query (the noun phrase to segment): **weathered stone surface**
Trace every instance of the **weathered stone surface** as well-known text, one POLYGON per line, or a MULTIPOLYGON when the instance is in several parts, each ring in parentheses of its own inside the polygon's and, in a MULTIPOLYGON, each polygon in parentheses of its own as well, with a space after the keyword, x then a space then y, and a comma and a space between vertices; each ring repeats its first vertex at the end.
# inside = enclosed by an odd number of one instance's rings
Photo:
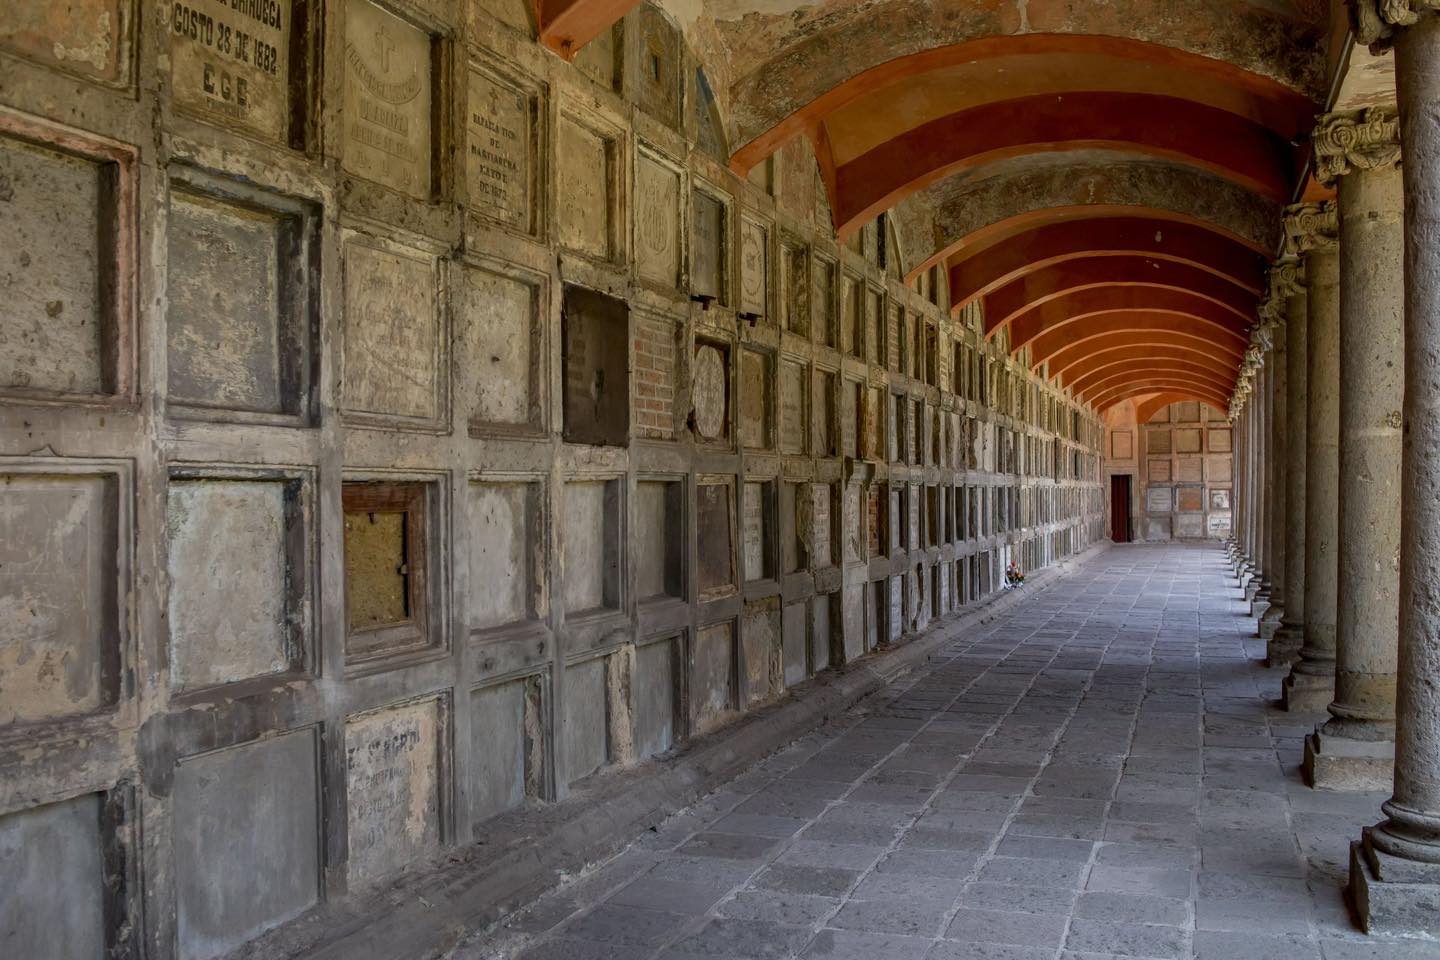
POLYGON ((348 874, 352 883, 367 883, 419 861, 439 849, 441 838, 442 745, 445 740, 445 711, 441 699, 433 698, 349 717, 345 723, 345 767, 347 799, 348 874))
POLYGON ((566 762, 564 777, 565 783, 572 783, 594 772, 610 760, 607 716, 606 667, 605 658, 595 658, 566 668, 565 682, 566 686, 565 711, 562 724, 566 762))
POLYGON ((101 278, 105 260, 115 252, 101 248, 103 209, 111 194, 97 163, 27 141, 0 136, 0 191, 5 197, 5 220, 10 234, 2 288, 8 306, 0 315, 0 388, 59 394, 99 394, 108 392, 113 373, 105 358, 106 338, 115 335, 102 302, 101 278))
POLYGON ((557 197, 561 210, 559 221, 559 240, 565 246, 597 259, 606 260, 615 258, 618 253, 616 223, 618 148, 613 138, 587 125, 577 118, 562 113, 556 145, 558 166, 557 197))
POLYGON ((524 233, 536 232, 537 216, 540 100, 534 93, 499 75, 472 65, 468 75, 468 118, 466 128, 466 187, 469 206, 483 217, 524 233))
MULTIPOLYGON (((128 35, 133 7, 125 0, 80 0, 62 6, 13 4, 0 11, 0 47, 31 60, 103 82, 119 84, 129 79, 125 74, 133 56, 128 35)), ((165 29, 188 32, 193 24, 188 6, 182 5, 174 11, 175 19, 164 17, 165 29)))
POLYGON ((107 943, 104 909, 102 853, 105 839, 101 834, 101 795, 89 794, 0 816, 0 931, 4 931, 5 948, 19 956, 53 957, 57 960, 85 960, 105 955, 107 943))
POLYGON ((539 537, 542 531, 539 484, 530 482, 472 482, 469 486, 469 515, 471 527, 469 569, 473 601, 470 605, 470 630, 500 626, 528 619, 540 613, 536 574, 541 566, 539 537))
POLYGON ((120 625, 117 621, 118 559, 118 482, 104 475, 69 476, 4 474, 0 492, 0 614, 0 723, 54 719, 93 712, 113 702, 119 662, 120 625))
POLYGON ((346 410, 363 418, 402 419, 429 425, 442 416, 444 342, 441 337, 441 314, 438 302, 436 264, 430 257, 394 251, 353 239, 345 247, 345 317, 343 403, 346 410))
POLYGON ((566 484, 562 513, 563 596, 566 610, 574 614, 615 605, 616 571, 613 558, 618 545, 612 542, 614 528, 612 519, 618 507, 610 483, 603 481, 579 481, 566 484))
POLYGON ((290 58, 293 37, 292 0, 276 0, 253 4, 234 4, 220 0, 187 0, 169 9, 171 84, 175 103, 227 128, 237 128, 274 143, 288 145, 294 101, 290 58))
POLYGON ((471 759, 469 787, 472 819, 477 823, 522 804, 526 796, 527 726, 526 717, 528 680, 519 679, 477 689, 470 693, 470 708, 473 729, 484 732, 482 736, 474 738, 474 755, 471 759))
POLYGON ((347 0, 345 7, 345 62, 343 160, 345 170, 421 200, 429 199, 432 190, 433 138, 431 125, 434 85, 431 69, 432 37, 370 0, 347 0))
POLYGON ((670 287, 678 285, 681 261, 680 222, 680 178, 678 172, 662 161, 642 152, 637 160, 636 175, 636 258, 639 275, 643 278, 670 287))
POLYGON ((701 628, 696 634, 691 683, 691 696, 693 725, 696 732, 703 732, 716 726, 735 708, 734 672, 736 663, 736 649, 733 623, 727 622, 701 628))
POLYGON ((169 658, 172 687, 194 689, 285 671, 302 655, 298 649, 309 604, 296 588, 303 589, 304 552, 296 548, 306 537, 285 480, 193 480, 172 480, 168 494, 166 532, 169 549, 169 658))
POLYGON ((464 390, 460 411, 468 415, 471 432, 490 430, 540 432, 544 427, 542 393, 546 388, 539 286, 528 278, 472 265, 460 271, 455 297, 454 318, 457 353, 464 358, 457 386, 464 390))
POLYGON ((177 922, 181 956, 201 960, 218 956, 305 910, 319 899, 320 863, 318 751, 315 733, 306 729, 181 761, 175 775, 175 855, 178 897, 177 922), (264 871, 265 883, 253 882, 256 871, 264 871))

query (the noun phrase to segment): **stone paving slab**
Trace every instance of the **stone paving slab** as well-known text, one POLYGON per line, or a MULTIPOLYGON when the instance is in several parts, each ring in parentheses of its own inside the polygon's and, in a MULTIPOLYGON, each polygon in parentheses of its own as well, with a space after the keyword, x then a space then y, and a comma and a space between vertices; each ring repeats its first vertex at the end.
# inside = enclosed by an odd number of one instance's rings
POLYGON ((1354 928, 1343 899, 1348 843, 1379 816, 1380 794, 1319 794, 1302 786, 1298 772, 1303 736, 1319 718, 1284 713, 1275 705, 1283 672, 1262 667, 1264 648, 1219 547, 1169 544, 1120 546, 1104 551, 1060 584, 937 651, 928 663, 837 721, 818 729, 639 839, 627 850, 451 952, 459 960, 910 960, 1332 960, 1440 958, 1440 943, 1366 937, 1354 928))

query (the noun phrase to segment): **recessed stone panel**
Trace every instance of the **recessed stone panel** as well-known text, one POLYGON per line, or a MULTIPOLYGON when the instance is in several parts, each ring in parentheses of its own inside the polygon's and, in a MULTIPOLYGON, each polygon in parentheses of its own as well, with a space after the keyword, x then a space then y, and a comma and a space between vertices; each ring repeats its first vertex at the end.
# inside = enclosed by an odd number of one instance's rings
POLYGON ((167 394, 174 413, 204 414, 216 410, 296 416, 308 408, 311 350, 310 246, 313 221, 303 205, 188 172, 173 177, 167 220, 167 394))
POLYGON ((837 449, 836 376, 834 372, 826 370, 817 370, 815 379, 814 412, 815 445, 814 450, 818 456, 827 457, 835 456, 841 452, 837 449))
POLYGON ((181 761, 176 771, 173 795, 177 933, 181 958, 207 960, 228 951, 310 908, 319 898, 320 864, 318 750, 314 731, 302 730, 181 761))
POLYGON ((345 724, 348 836, 348 874, 352 885, 382 878, 437 852, 443 835, 441 821, 446 711, 439 697, 354 715, 345 724))
POLYGON ((719 725, 736 708, 735 673, 736 655, 733 622, 725 622, 702 628, 698 631, 693 658, 690 693, 696 732, 703 733, 719 725))
POLYGON ((746 482, 743 488, 743 530, 742 551, 745 580, 750 581, 774 577, 773 560, 775 533, 774 508, 772 501, 774 485, 770 482, 746 482))
POLYGON ((1133 442, 1134 436, 1132 431, 1124 430, 1111 433, 1111 455, 1114 460, 1127 460, 1132 459, 1134 455, 1133 442))
POLYGON ((636 98, 641 108, 662 122, 672 127, 680 127, 680 67, 683 44, 675 28, 658 7, 642 6, 637 13, 639 32, 639 57, 636 98))
POLYGON ((105 930, 105 881, 102 851, 105 841, 101 829, 102 796, 96 793, 0 816, 0 930, 6 957, 54 960, 94 960, 108 955, 105 930))
POLYGON ((569 114, 561 114, 556 150, 557 164, 559 240, 563 245, 599 260, 617 259, 619 254, 616 231, 618 146, 614 136, 597 130, 569 114))
MULTIPOLYGON (((0 48, 33 61, 105 83, 118 85, 125 82, 131 54, 129 40, 132 5, 128 0, 69 0, 64 4, 16 2, 0 5, 0 48)), ((168 14, 164 19, 166 30, 176 29, 168 14)))
POLYGON ((1202 444, 1202 431, 1198 428, 1176 428, 1174 432, 1174 452, 1178 454, 1196 454, 1201 452, 1202 444))
POLYGON ((1174 421, 1178 423, 1188 423, 1200 421, 1200 404, 1195 401, 1183 401, 1172 405, 1174 409, 1174 421))
POLYGON ((813 288, 811 297, 813 325, 818 342, 824 345, 833 347, 837 345, 837 326, 835 301, 836 291, 836 265, 828 259, 818 257, 813 261, 812 276, 813 288))
POLYGON ((1198 483, 1203 479, 1203 460, 1198 457, 1183 457, 1176 459, 1174 479, 1179 482, 1198 483))
POLYGON ((767 227, 757 222, 744 217, 741 224, 740 240, 741 244, 740 310, 763 318, 768 313, 769 265, 769 236, 767 227))
POLYGON ((1148 471, 1149 479, 1153 482, 1169 483, 1172 479, 1171 461, 1167 459, 1151 459, 1148 465, 1148 471))
POLYGON ((471 435, 520 433, 537 434, 544 430, 542 394, 544 379, 542 320, 540 304, 541 288, 536 278, 478 265, 467 265, 460 270, 459 282, 455 285, 454 318, 457 348, 463 359, 457 365, 457 404, 467 416, 471 435))
POLYGON ((308 606, 305 595, 305 537, 298 482, 275 479, 172 479, 169 486, 166 529, 169 590, 168 612, 171 685, 179 689, 194 689, 287 671, 300 659, 308 606))
POLYGON ((619 481, 582 480, 566 483, 564 490, 561 536, 563 595, 567 611, 575 613, 619 608, 619 547, 618 539, 619 481))
POLYGON ((1204 489, 1200 487, 1187 486, 1176 488, 1176 509, 1181 512, 1199 512, 1204 510, 1205 504, 1204 489))
POLYGON ((170 43, 171 89, 175 104, 230 129, 238 129, 274 143, 289 145, 292 116, 292 91, 303 91, 303 73, 292 77, 290 59, 295 25, 291 0, 267 0, 255 3, 233 3, 228 0, 188 0, 166 5, 170 43))
POLYGON ((726 263, 727 243, 727 209, 722 201, 703 191, 697 190, 693 192, 691 224, 691 287, 693 295, 716 298, 722 303, 728 302, 726 287, 727 274, 726 263))
POLYGON ((1172 443, 1171 432, 1166 429, 1151 429, 1146 431, 1147 454, 1168 454, 1172 452, 1172 443))
MULTIPOLYGON (((70 153, 0 134, 0 196, 4 196, 5 245, 0 258, 6 306, 0 313, 0 390, 31 394, 90 395, 109 393, 114 389, 114 361, 110 355, 116 331, 112 311, 106 307, 107 274, 113 273, 114 250, 104 244, 112 229, 104 211, 113 202, 114 174, 106 166, 70 153)), ((14 14, 0 13, 0 21, 14 14)))
POLYGON ((636 242, 635 253, 639 277, 671 288, 678 284, 681 261, 680 224, 679 208, 681 180, 679 172, 669 165, 642 151, 638 155, 636 170, 636 242))
POLYGON ((1206 521, 1204 515, 1199 513, 1191 513, 1189 514, 1178 514, 1173 519, 1173 525, 1174 535, 1178 538, 1198 539, 1206 536, 1206 521))
POLYGON ((708 593, 724 592, 735 585, 733 553, 734 521, 730 483, 702 482, 697 485, 698 574, 700 591, 708 593))
POLYGON ((1152 513, 1169 513, 1172 509, 1173 505, 1172 488, 1150 486, 1146 491, 1146 511, 1152 513))
POLYGON ((784 328, 802 338, 809 338, 811 327, 811 280, 808 249, 797 241, 783 240, 781 244, 780 275, 780 298, 784 328))
POLYGON ((640 647, 636 650, 633 679, 631 687, 634 698, 635 749, 637 758, 642 759, 668 750, 676 742, 676 679, 681 638, 671 638, 640 647))
POLYGON ((770 356, 764 353, 743 347, 740 352, 740 438, 743 446, 754 449, 769 449, 771 445, 771 425, 772 391, 770 373, 770 356))
POLYGON ((543 739, 538 737, 540 677, 527 677, 473 690, 470 695, 471 721, 470 802, 472 821, 477 823, 522 804, 529 794, 534 773, 530 750, 543 739))
POLYGON ((816 483, 808 485, 811 502, 811 537, 813 566, 818 569, 830 566, 834 563, 835 553, 834 537, 835 529, 832 523, 832 500, 831 485, 816 483))
POLYGON ((472 64, 469 71, 469 90, 465 173, 468 204, 479 216, 527 234, 535 234, 538 220, 538 119, 541 107, 538 95, 503 77, 472 64))
POLYGON ((1208 431, 1209 448, 1210 452, 1221 453, 1231 452, 1232 442, 1232 433, 1230 429, 1212 429, 1208 431))
MULTIPOLYGON (((359 419, 434 427, 443 417, 442 399, 444 395, 442 323, 437 294, 436 264, 432 256, 392 250, 351 239, 345 246, 344 281, 345 305, 344 340, 344 368, 341 398, 345 410, 359 419)), ((364 6, 366 0, 351 0, 364 6)))
POLYGON ((566 668, 565 679, 563 728, 566 756, 565 783, 572 783, 596 771, 608 762, 608 727, 606 677, 606 663, 604 658, 595 658, 566 668))
POLYGON ((347 0, 345 7, 345 71, 342 157, 345 170, 422 200, 429 199, 432 191, 433 139, 431 125, 433 88, 431 35, 369 0, 347 0))
POLYGON ((115 702, 118 682, 120 630, 117 605, 119 567, 119 482, 114 476, 0 473, 0 723, 48 720, 93 712, 115 702))
MULTIPOLYGON (((828 668, 831 664, 832 633, 835 628, 835 617, 831 614, 836 608, 834 600, 836 595, 814 596, 811 601, 812 620, 810 642, 810 671, 814 673, 828 668)), ((849 594, 851 604, 840 618, 842 630, 848 635, 854 635, 858 647, 862 633, 863 595, 859 590, 849 594)))
POLYGON ((633 545, 635 560, 635 577, 637 597, 642 602, 666 597, 683 598, 685 594, 685 514, 684 510, 685 486, 680 480, 642 480, 637 482, 633 530, 633 545))
POLYGON ((786 605, 782 612, 783 652, 784 683, 786 687, 802 682, 807 678, 807 663, 809 639, 809 605, 803 601, 786 605))
POLYGON ((809 422, 809 377, 807 367, 802 363, 783 358, 780 363, 778 390, 779 422, 779 452, 789 454, 805 453, 809 422))
POLYGON ((764 700, 779 692, 779 682, 783 675, 780 664, 781 652, 781 627, 779 610, 768 602, 748 608, 742 620, 743 659, 745 671, 745 702, 749 704, 764 700))
POLYGON ((539 483, 523 481, 480 481, 469 484, 469 572, 472 589, 466 592, 470 630, 488 629, 531 619, 540 614, 539 573, 544 544, 544 526, 541 520, 541 487, 539 483))

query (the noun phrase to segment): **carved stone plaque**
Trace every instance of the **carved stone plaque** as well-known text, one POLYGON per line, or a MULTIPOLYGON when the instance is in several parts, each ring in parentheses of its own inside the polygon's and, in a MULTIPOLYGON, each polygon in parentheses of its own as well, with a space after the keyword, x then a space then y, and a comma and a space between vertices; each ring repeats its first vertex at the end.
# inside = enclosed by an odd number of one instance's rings
POLYGON ((123 74, 128 55, 126 35, 130 4, 125 0, 69 0, 63 3, 26 0, 11 0, 0 5, 0 47, 34 61, 105 82, 117 83, 126 79, 123 74))
POLYGON ((697 350, 695 358, 692 399, 696 432, 704 439, 713 440, 722 438, 725 430, 726 410, 726 375, 724 358, 720 350, 714 346, 704 345, 697 350))
POLYGON ((671 286, 677 285, 680 264, 678 232, 680 179, 676 171, 642 154, 638 159, 636 174, 636 255, 640 278, 671 286))
POLYGON ((436 849, 440 843, 441 742, 445 732, 441 702, 437 699, 374 711, 348 719, 345 725, 345 766, 348 795, 348 864, 351 881, 368 880, 391 873, 436 849))
POLYGON ((346 245, 344 272, 345 299, 343 405, 348 412, 435 421, 440 415, 437 384, 440 344, 436 286, 433 262, 426 258, 401 254, 353 242, 346 245))
POLYGON ((431 36, 367 0, 350 0, 346 8, 344 126, 343 164, 347 171, 421 199, 428 199, 431 189, 431 36))
POLYGON ((691 281, 693 292, 698 295, 718 298, 725 302, 722 288, 724 280, 723 260, 725 207, 720 201, 706 194, 698 191, 694 193, 691 248, 691 281))
POLYGON ((467 124, 466 171, 469 205, 483 216, 524 232, 534 232, 532 215, 535 174, 533 158, 535 123, 535 102, 530 94, 473 67, 469 77, 469 115, 467 124))
POLYGON ((171 46, 172 91, 176 104, 229 127, 238 128, 272 142, 286 143, 290 121, 290 94, 289 55, 292 25, 291 0, 187 0, 170 5, 168 12, 171 46))
POLYGON ((1158 513, 1171 511, 1173 502, 1171 488, 1167 487, 1149 487, 1146 493, 1146 511, 1158 513))
POLYGON ((563 245, 598 259, 612 259, 616 253, 613 230, 615 203, 615 142, 575 119, 562 115, 559 123, 556 150, 558 166, 557 175, 559 238, 563 245))
POLYGON ((768 283, 768 235, 765 226, 745 219, 741 231, 741 295, 740 306, 742 311, 756 314, 763 317, 766 313, 766 294, 768 283))

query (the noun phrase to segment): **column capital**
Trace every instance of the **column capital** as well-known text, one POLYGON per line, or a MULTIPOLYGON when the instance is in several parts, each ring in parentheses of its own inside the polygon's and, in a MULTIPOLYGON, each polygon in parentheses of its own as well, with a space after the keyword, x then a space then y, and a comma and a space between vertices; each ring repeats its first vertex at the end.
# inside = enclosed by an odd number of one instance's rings
POLYGON ((1286 258, 1277 261, 1271 266, 1268 272, 1271 296, 1282 300, 1289 297, 1299 295, 1305 292, 1305 276, 1303 262, 1297 259, 1286 258))
POLYGON ((1382 53, 1393 45, 1395 33, 1400 29, 1415 24, 1424 16, 1440 12, 1440 0, 1346 0, 1351 23, 1357 42, 1368 46, 1372 53, 1382 53))
POLYGON ((1338 249, 1338 210, 1333 200, 1317 203, 1302 203, 1285 207, 1283 222, 1286 256, 1299 257, 1314 251, 1329 251, 1338 249))
POLYGON ((1312 139, 1315 159, 1315 177, 1323 184, 1332 187, 1339 178, 1355 171, 1376 170, 1398 166, 1400 159, 1400 127, 1398 113, 1393 107, 1372 107, 1362 111, 1328 114, 1320 117, 1312 139))

